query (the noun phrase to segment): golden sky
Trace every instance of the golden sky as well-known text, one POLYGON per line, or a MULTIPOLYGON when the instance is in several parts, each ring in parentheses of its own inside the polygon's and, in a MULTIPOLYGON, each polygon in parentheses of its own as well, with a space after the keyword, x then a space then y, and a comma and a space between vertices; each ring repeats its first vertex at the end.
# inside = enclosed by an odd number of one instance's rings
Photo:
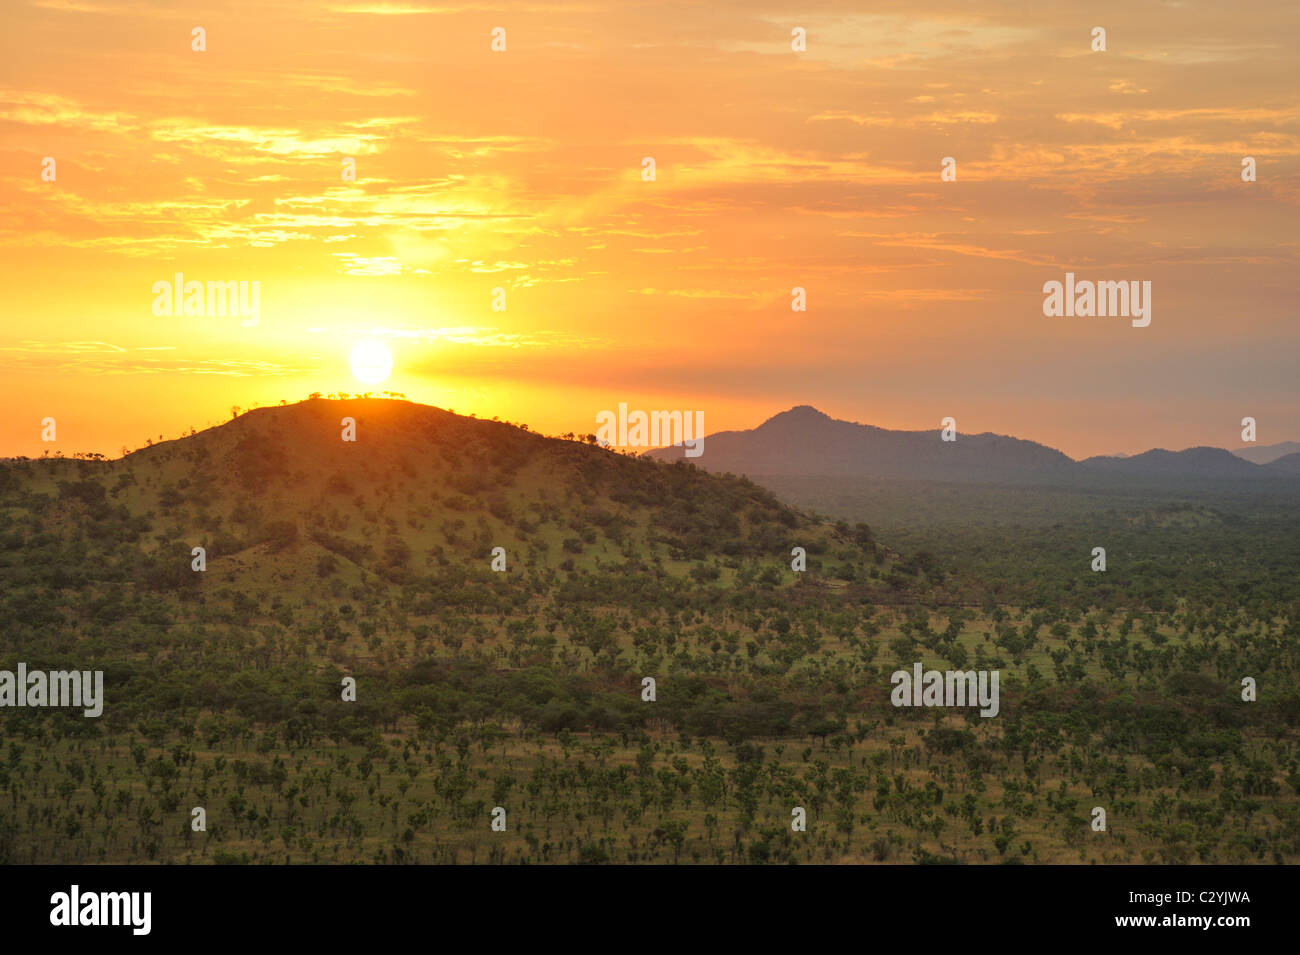
POLYGON ((1258 419, 1260 444, 1299 438, 1300 164, 1300 6, 1292 2, 892 2, 527 3, 66 0, 5 0, 0 22, 0 402, 0 454, 109 452, 229 418, 230 409, 298 400, 314 391, 359 393, 347 356, 360 339, 385 341, 395 360, 386 388, 426 403, 525 423, 542 432, 593 431, 601 409, 701 409, 707 431, 752 427, 796 403, 881 427, 934 428, 950 414, 960 429, 1027 436, 1077 456, 1200 444, 1239 447, 1242 417, 1258 419), (1044 318, 1042 285, 1069 271, 1084 279, 1152 282, 1152 324, 1136 329, 1124 318, 1044 318), (154 282, 259 281, 260 319, 153 314, 154 282), (57 418, 58 442, 39 440, 44 416, 57 418), (793 287, 807 289, 807 312, 791 312, 793 287), (957 182, 940 181, 942 158, 956 159, 957 182), (1241 181, 1244 156, 1256 158, 1258 182, 1241 181), (1092 51, 1093 27, 1106 28, 1106 52, 1092 51), (655 158, 656 180, 642 181, 642 157, 655 158), (806 52, 790 49, 795 27, 806 30, 806 52), (505 28, 505 52, 492 51, 493 28, 505 28), (506 310, 493 311, 492 289, 506 289, 506 310), (343 181, 343 158, 355 159, 356 181, 343 181), (193 28, 205 30, 206 51, 192 50, 193 28), (42 179, 44 158, 55 159, 55 181, 42 179))

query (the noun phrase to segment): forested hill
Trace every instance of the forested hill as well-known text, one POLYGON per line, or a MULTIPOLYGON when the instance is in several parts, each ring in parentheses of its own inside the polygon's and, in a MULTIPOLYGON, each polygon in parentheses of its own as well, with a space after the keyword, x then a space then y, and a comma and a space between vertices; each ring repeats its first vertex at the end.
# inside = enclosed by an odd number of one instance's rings
POLYGON ((506 423, 474 419, 404 400, 318 400, 251 411, 221 426, 108 461, 45 459, 0 464, 0 488, 8 520, 3 545, 12 569, 54 585, 141 580, 162 589, 203 591, 229 586, 309 592, 337 575, 346 583, 445 589, 450 568, 496 584, 532 574, 590 574, 633 566, 663 577, 692 575, 699 580, 750 580, 764 567, 788 569, 792 547, 805 547, 815 571, 825 557, 864 570, 883 562, 862 532, 842 533, 793 511, 749 481, 640 460, 573 440, 547 438, 506 423), (506 574, 491 574, 493 550, 503 548, 506 574), (193 572, 191 551, 205 548, 206 572, 193 572))

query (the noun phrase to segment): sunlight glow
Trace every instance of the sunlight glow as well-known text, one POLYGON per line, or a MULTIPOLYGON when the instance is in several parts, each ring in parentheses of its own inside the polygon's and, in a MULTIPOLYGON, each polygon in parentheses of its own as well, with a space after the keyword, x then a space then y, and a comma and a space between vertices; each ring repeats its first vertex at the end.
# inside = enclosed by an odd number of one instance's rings
POLYGON ((372 385, 378 384, 386 380, 392 371, 393 359, 388 347, 383 343, 373 340, 363 340, 354 347, 350 355, 350 367, 355 378, 363 384, 372 385))

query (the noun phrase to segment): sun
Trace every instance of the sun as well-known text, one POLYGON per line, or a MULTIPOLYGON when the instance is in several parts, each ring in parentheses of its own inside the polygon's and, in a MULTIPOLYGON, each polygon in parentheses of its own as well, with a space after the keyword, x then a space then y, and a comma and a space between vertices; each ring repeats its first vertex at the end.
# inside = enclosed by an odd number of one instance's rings
POLYGON ((363 384, 372 385, 378 384, 386 380, 392 371, 393 359, 388 347, 380 341, 364 340, 355 345, 350 354, 350 367, 355 378, 363 384))

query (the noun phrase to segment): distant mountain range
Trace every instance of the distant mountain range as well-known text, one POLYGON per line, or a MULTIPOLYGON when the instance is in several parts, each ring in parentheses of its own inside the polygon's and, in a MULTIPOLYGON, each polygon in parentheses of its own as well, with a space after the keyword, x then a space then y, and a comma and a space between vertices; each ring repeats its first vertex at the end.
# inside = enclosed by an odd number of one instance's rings
POLYGON ((1222 449, 1207 447, 1196 447, 1176 452, 1156 449, 1130 456, 1094 456, 1078 462, 1084 467, 1113 473, 1161 477, 1248 478, 1259 476, 1265 469, 1222 449))
POLYGON ((1239 457, 1256 464, 1263 465, 1271 463, 1285 456, 1293 456, 1300 452, 1300 442, 1288 441, 1270 445, 1240 448, 1231 452, 1239 457))
POLYGON ((989 433, 958 433, 956 441, 941 441, 941 430, 915 431, 891 430, 834 419, 810 406, 804 405, 779 413, 753 430, 720 432, 706 436, 701 457, 685 458, 683 447, 664 447, 646 453, 661 460, 683 459, 711 471, 734 474, 784 476, 807 475, 988 483, 1107 483, 1116 478, 1146 481, 1190 480, 1215 482, 1268 479, 1290 481, 1300 477, 1300 453, 1284 453, 1261 465, 1224 449, 1199 447, 1176 452, 1158 449, 1131 456, 1095 456, 1078 462, 1059 451, 1033 441, 989 433))

